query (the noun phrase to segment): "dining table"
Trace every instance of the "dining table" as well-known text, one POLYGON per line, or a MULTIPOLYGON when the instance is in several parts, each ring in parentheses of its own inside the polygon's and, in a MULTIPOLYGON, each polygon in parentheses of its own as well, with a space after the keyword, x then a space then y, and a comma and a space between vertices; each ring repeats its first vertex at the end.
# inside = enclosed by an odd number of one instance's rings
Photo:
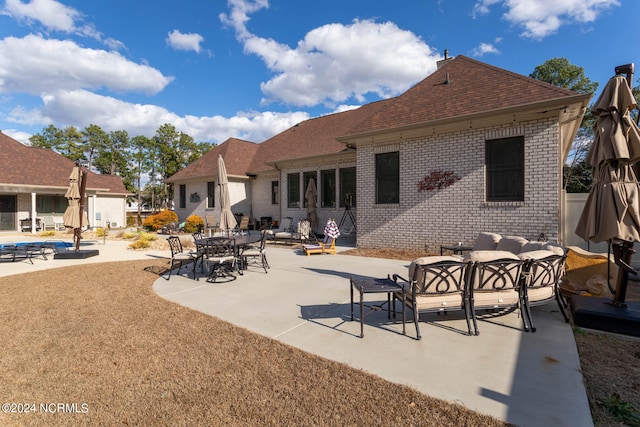
POLYGON ((203 256, 202 248, 206 247, 209 241, 213 239, 233 239, 234 241, 235 255, 240 265, 239 273, 242 274, 242 270, 246 269, 246 267, 242 261, 240 255, 243 249, 253 244, 260 242, 262 236, 258 233, 254 234, 249 233, 244 235, 220 236, 205 237, 201 239, 195 239, 194 243, 199 254, 199 258, 203 256))

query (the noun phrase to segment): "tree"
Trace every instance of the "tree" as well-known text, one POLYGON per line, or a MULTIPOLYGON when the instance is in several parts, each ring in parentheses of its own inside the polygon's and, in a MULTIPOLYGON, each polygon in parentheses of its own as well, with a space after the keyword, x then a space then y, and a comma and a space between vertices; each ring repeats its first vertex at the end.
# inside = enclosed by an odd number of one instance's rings
POLYGON ((108 137, 105 131, 100 127, 94 124, 91 124, 82 131, 82 149, 84 153, 84 157, 86 161, 86 165, 89 170, 92 170, 93 166, 93 159, 108 146, 108 137))
MULTIPOLYGON (((597 91, 598 83, 592 81, 584 75, 584 68, 572 64, 565 58, 553 58, 536 67, 530 77, 583 94, 592 94, 597 91)), ((584 160, 593 142, 594 137, 593 130, 595 119, 589 108, 585 113, 580 127, 574 140, 564 171, 564 187, 569 193, 571 189, 582 189, 588 192, 590 188, 590 180, 587 184, 582 180, 584 172, 584 160), (582 185, 574 185, 580 181, 582 185), (584 186, 588 184, 588 188, 584 186)))
POLYGON ((41 134, 36 134, 32 135, 29 139, 33 147, 44 148, 53 149, 51 150, 57 151, 62 144, 63 135, 63 131, 59 129, 52 124, 51 124, 44 129, 41 134))

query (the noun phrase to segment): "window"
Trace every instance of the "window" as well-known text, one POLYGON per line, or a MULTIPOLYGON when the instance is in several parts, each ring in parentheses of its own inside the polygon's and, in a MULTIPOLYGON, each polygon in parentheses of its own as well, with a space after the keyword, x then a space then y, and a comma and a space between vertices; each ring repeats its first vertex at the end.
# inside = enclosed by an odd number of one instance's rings
POLYGON ((524 137, 518 137, 491 140, 487 140, 485 144, 485 150, 487 197, 487 201, 524 201, 524 137))
POLYGON ((179 207, 182 208, 186 208, 186 186, 185 184, 181 184, 180 186, 179 184, 179 207))
POLYGON ((321 176, 321 207, 335 207, 335 203, 336 199, 335 197, 336 189, 336 177, 335 168, 330 170, 323 170, 320 172, 321 176))
MULTIPOLYGON (((309 172, 304 172, 303 175, 303 181, 304 185, 303 189, 303 193, 306 193, 310 180, 313 178, 317 189, 318 186, 317 173, 316 171, 313 171, 309 172)), ((303 204, 304 207, 307 207, 307 202, 306 197, 304 197, 303 204)))
POLYGON ((36 195, 36 211, 39 213, 51 213, 64 214, 65 211, 68 205, 68 200, 64 196, 50 195, 36 195))
POLYGON ((272 181, 271 184, 271 203, 274 204, 279 204, 280 197, 279 190, 279 182, 277 181, 272 181))
POLYGON ((287 208, 300 208, 300 173, 287 174, 287 191, 288 201, 287 208))
POLYGON ((213 181, 209 181, 211 182, 207 182, 207 208, 214 208, 215 206, 215 182, 213 181))
POLYGON ((356 167, 350 168, 344 168, 339 170, 340 178, 340 206, 345 207, 347 203, 351 206, 356 206, 356 167))
POLYGON ((399 203, 399 152, 386 153, 376 154, 375 163, 376 161, 376 204, 386 204, 399 203))

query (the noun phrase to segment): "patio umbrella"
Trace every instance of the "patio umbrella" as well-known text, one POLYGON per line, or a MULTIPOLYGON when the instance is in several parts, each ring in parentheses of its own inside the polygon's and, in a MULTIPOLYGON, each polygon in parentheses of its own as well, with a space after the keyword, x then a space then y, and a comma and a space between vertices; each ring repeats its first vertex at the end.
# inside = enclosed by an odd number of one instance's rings
POLYGON ((84 195, 84 191, 86 175, 81 171, 79 166, 75 166, 72 170, 69 180, 69 186, 65 194, 68 201, 68 205, 63 216, 63 222, 65 227, 74 229, 74 240, 76 244, 76 250, 79 250, 79 246, 81 237, 81 227, 88 224, 88 218, 82 202, 84 195))
POLYGON ((314 179, 311 178, 308 185, 306 190, 305 197, 307 201, 307 217, 310 223, 311 229, 314 233, 318 225, 318 218, 316 210, 317 206, 317 191, 314 179))
POLYGON ((636 124, 631 120, 629 112, 635 107, 636 103, 628 83, 624 76, 618 75, 610 79, 591 111, 596 116, 595 135, 593 144, 586 158, 593 168, 593 185, 576 229, 576 234, 587 240, 595 242, 608 242, 612 246, 616 263, 620 266, 616 288, 614 303, 623 304, 629 272, 633 271, 630 265, 631 256, 634 252, 632 243, 640 241, 640 187, 633 167, 640 159, 640 132, 636 124))
POLYGON ((237 221, 231 210, 231 206, 226 168, 224 161, 221 155, 219 155, 217 167, 219 192, 221 213, 219 224, 220 230, 231 230, 237 226, 237 221))
POLYGON ((327 222, 324 229, 323 234, 325 235, 325 239, 324 240, 326 244, 330 241, 328 240, 334 239, 340 236, 340 232, 338 226, 334 220, 330 218, 327 222))

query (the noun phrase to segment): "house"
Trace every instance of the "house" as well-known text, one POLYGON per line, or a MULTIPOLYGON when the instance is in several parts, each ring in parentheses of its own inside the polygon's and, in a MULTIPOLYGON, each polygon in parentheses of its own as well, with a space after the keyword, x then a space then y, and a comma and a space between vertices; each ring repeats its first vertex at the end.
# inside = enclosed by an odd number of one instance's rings
MULTIPOLYGON (((29 147, 0 132, 0 231, 17 231, 22 230, 20 220, 31 218, 39 218, 44 225, 53 226, 53 217, 61 217, 69 204, 64 196, 69 185, 69 177, 74 166, 74 162, 49 149, 29 147)), ((87 201, 86 206, 90 227, 103 226, 121 227, 126 225, 125 208, 126 197, 131 194, 126 190, 120 177, 111 175, 102 175, 90 172, 87 176, 86 191, 87 201)), ((32 222, 30 231, 35 232, 37 223, 32 222)))
MULTIPOLYGON (((255 146, 245 154, 253 159, 244 172, 246 200, 231 202, 258 218, 263 216, 302 218, 306 217, 304 193, 310 178, 314 178, 318 188, 318 212, 321 230, 326 218, 345 219, 342 231, 353 231, 348 210, 357 221, 357 244, 362 247, 429 248, 434 251, 439 245, 460 241, 470 244, 480 231, 493 231, 536 239, 540 236, 555 240, 562 236, 562 167, 591 96, 583 95, 462 56, 441 60, 436 71, 398 97, 365 105, 358 109, 307 120, 255 146)), ((187 187, 203 181, 193 169, 193 164, 170 179, 175 183, 185 185, 185 194, 191 192, 187 187), (181 173, 190 175, 190 181, 178 179, 181 173)))

